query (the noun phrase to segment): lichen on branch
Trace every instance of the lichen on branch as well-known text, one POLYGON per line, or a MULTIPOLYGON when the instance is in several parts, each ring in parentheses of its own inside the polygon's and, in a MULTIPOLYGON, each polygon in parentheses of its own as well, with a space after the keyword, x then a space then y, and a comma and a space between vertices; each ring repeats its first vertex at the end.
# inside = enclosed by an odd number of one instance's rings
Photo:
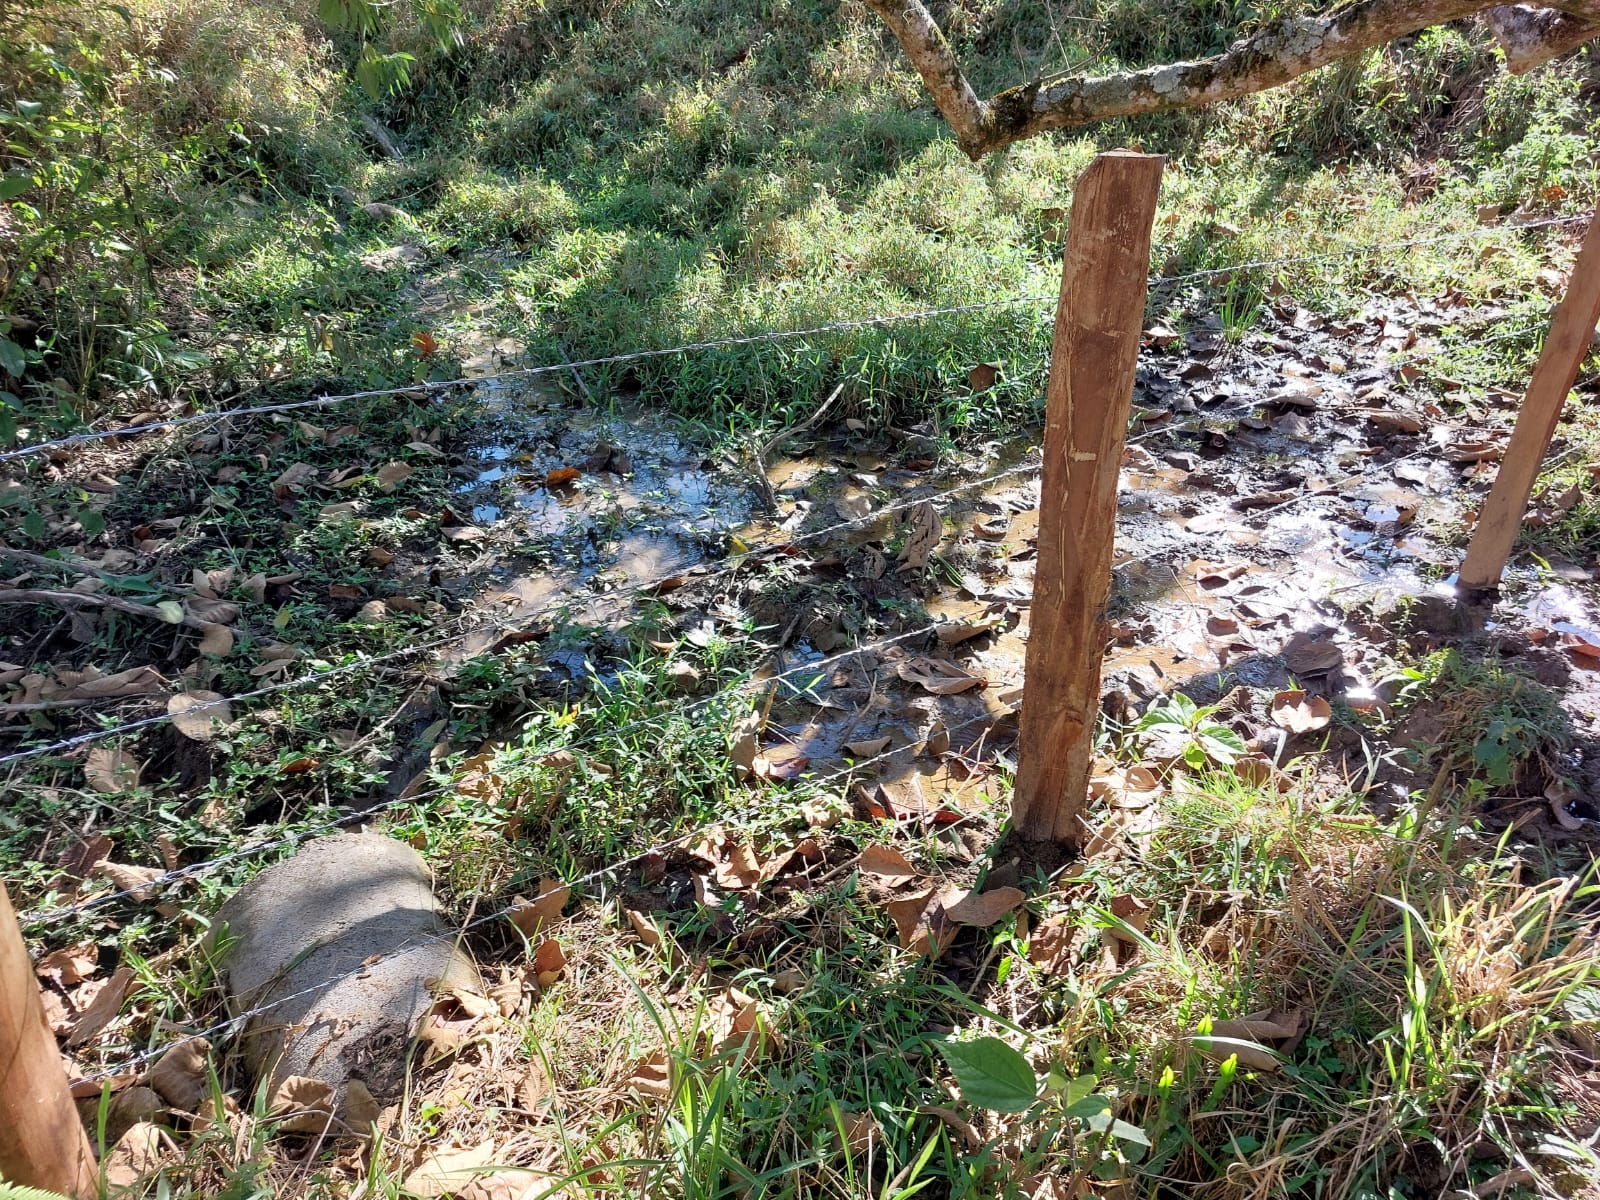
POLYGON ((1102 76, 1077 76, 1043 85, 1034 82, 1003 90, 985 101, 974 93, 942 32, 920 0, 864 0, 895 35, 966 154, 975 160, 1003 147, 1050 130, 1088 125, 1115 118, 1204 106, 1281 86, 1307 73, 1435 25, 1482 14, 1506 54, 1508 69, 1520 73, 1569 51, 1600 34, 1600 0, 1558 0, 1552 7, 1508 6, 1493 0, 1361 0, 1323 16, 1298 15, 1272 22, 1215 56, 1102 76))

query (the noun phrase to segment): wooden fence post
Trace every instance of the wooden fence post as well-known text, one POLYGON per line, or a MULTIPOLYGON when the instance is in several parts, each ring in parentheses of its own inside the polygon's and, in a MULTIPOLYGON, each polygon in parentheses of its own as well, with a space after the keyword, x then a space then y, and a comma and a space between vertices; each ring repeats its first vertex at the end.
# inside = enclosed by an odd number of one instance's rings
POLYGON ((1024 839, 1077 844, 1086 796, 1097 716, 1117 503, 1117 486, 1147 296, 1151 235, 1164 158, 1115 150, 1095 158, 1074 189, 1048 383, 1038 550, 1027 647, 1018 762, 1012 809, 1014 831, 1024 839))
POLYGON ((44 1013, 34 972, 5 888, 0 885, 0 1178, 86 1200, 98 1196, 98 1166, 72 1099, 56 1042, 44 1013))
POLYGON ((1566 293, 1555 310, 1544 348, 1533 374, 1496 479, 1480 513, 1458 580, 1461 587, 1472 591, 1497 587, 1525 513, 1526 507, 1567 396, 1600 321, 1600 212, 1598 208, 1590 223, 1570 276, 1566 293))

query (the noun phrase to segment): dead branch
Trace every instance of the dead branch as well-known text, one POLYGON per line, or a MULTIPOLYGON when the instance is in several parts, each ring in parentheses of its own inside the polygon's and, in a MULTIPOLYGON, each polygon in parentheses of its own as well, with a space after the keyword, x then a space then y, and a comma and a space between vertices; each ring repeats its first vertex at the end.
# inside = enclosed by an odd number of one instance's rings
POLYGON ((1281 86, 1305 74, 1427 28, 1494 10, 1514 10, 1489 26, 1506 51, 1509 67, 1522 72, 1568 51, 1600 32, 1600 0, 1562 0, 1540 9, 1504 5, 1494 0, 1359 0, 1326 15, 1289 17, 1269 23, 1212 58, 1159 65, 1109 76, 1078 76, 1011 87, 984 101, 975 95, 943 34, 921 0, 863 0, 891 29, 966 153, 973 161, 1015 142, 1049 131, 1131 116, 1204 106, 1281 86))
POLYGON ((54 604, 65 608, 84 607, 101 607, 170 624, 179 624, 204 631, 210 629, 216 622, 208 622, 185 611, 181 621, 173 622, 161 609, 116 597, 98 594, 42 589, 2 589, 0 593, 0 604, 54 604))

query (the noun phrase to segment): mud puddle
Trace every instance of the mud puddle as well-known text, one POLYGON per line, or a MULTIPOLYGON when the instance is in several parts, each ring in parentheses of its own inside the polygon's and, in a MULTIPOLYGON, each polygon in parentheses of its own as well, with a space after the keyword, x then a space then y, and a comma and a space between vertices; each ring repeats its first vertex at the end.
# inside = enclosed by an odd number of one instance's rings
MULTIPOLYGON (((499 420, 460 496, 510 566, 496 568, 508 622, 564 600, 574 620, 615 625, 621 613, 602 604, 615 589, 680 574, 669 604, 683 630, 715 630, 738 614, 773 653, 765 676, 781 683, 763 742, 780 774, 874 755, 888 806, 895 780, 933 807, 982 791, 988 768, 972 764, 1003 749, 1023 680, 1038 533, 1038 433, 991 442, 966 455, 940 459, 933 430, 823 431, 767 471, 775 512, 762 508, 753 480, 658 416, 579 403, 552 390, 488 393, 499 420), (929 694, 914 679, 927 658, 958 664, 982 682, 956 694, 929 694), (950 644, 928 633, 838 662, 834 656, 932 623, 991 627, 950 644), (931 506, 937 539, 926 556, 906 558, 920 504, 931 506), (766 566, 759 573, 717 568, 747 548, 766 566)), ((1392 315, 1367 329, 1309 332, 1272 319, 1234 345, 1209 336, 1150 346, 1141 360, 1134 424, 1122 468, 1104 683, 1108 705, 1133 713, 1176 689, 1209 703, 1237 688, 1298 687, 1366 708, 1398 672, 1391 641, 1373 636, 1373 619, 1406 605, 1453 602, 1449 581, 1460 555, 1459 524, 1487 484, 1512 418, 1441 406, 1391 343, 1392 315)), ((1525 613, 1503 604, 1500 625, 1592 628, 1592 571, 1559 593, 1546 586, 1525 613)), ((546 661, 576 678, 603 654, 586 643, 547 648, 546 661)))

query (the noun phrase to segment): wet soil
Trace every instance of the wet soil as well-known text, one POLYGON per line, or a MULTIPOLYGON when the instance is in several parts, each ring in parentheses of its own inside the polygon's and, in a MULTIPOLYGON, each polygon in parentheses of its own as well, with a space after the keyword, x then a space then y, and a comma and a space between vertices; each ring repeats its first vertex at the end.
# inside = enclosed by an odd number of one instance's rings
MULTIPOLYGON (((462 507, 485 532, 485 559, 509 626, 557 602, 593 623, 617 626, 637 613, 627 602, 602 613, 598 599, 666 579, 665 603, 682 633, 751 621, 773 650, 772 674, 823 663, 805 685, 781 688, 764 737, 786 772, 850 758, 847 745, 891 739, 871 802, 921 813, 970 802, 1007 749, 1021 692, 1038 525, 1037 431, 954 455, 931 428, 811 431, 795 456, 766 465, 775 512, 735 451, 711 456, 662 416, 555 390, 486 385, 487 435, 461 482, 462 507), (927 657, 957 664, 982 682, 955 695, 932 694, 904 674, 927 657), (839 654, 937 621, 990 623, 994 629, 952 645, 929 633, 842 659, 839 654), (901 561, 921 501, 933 504, 941 532, 926 565, 901 561)), ((1556 563, 1551 570, 1514 569, 1494 606, 1463 606, 1452 587, 1466 520, 1488 486, 1515 414, 1512 393, 1474 393, 1427 375, 1428 337, 1444 320, 1438 312, 1390 305, 1351 325, 1331 329, 1295 309, 1271 311, 1256 330, 1232 340, 1202 316, 1186 334, 1156 328, 1147 335, 1119 488, 1119 520, 1103 685, 1110 714, 1130 715, 1174 690, 1211 704, 1243 687, 1260 698, 1293 686, 1340 703, 1344 726, 1374 737, 1409 665, 1434 646, 1463 643, 1500 656, 1534 651, 1559 663, 1576 739, 1572 774, 1592 790, 1600 694, 1591 647, 1600 621, 1595 564, 1556 563)), ((566 680, 599 673, 618 648, 601 636, 545 655, 566 680)), ((1273 758, 1305 749, 1262 720, 1265 704, 1244 705, 1237 723, 1273 758)))

